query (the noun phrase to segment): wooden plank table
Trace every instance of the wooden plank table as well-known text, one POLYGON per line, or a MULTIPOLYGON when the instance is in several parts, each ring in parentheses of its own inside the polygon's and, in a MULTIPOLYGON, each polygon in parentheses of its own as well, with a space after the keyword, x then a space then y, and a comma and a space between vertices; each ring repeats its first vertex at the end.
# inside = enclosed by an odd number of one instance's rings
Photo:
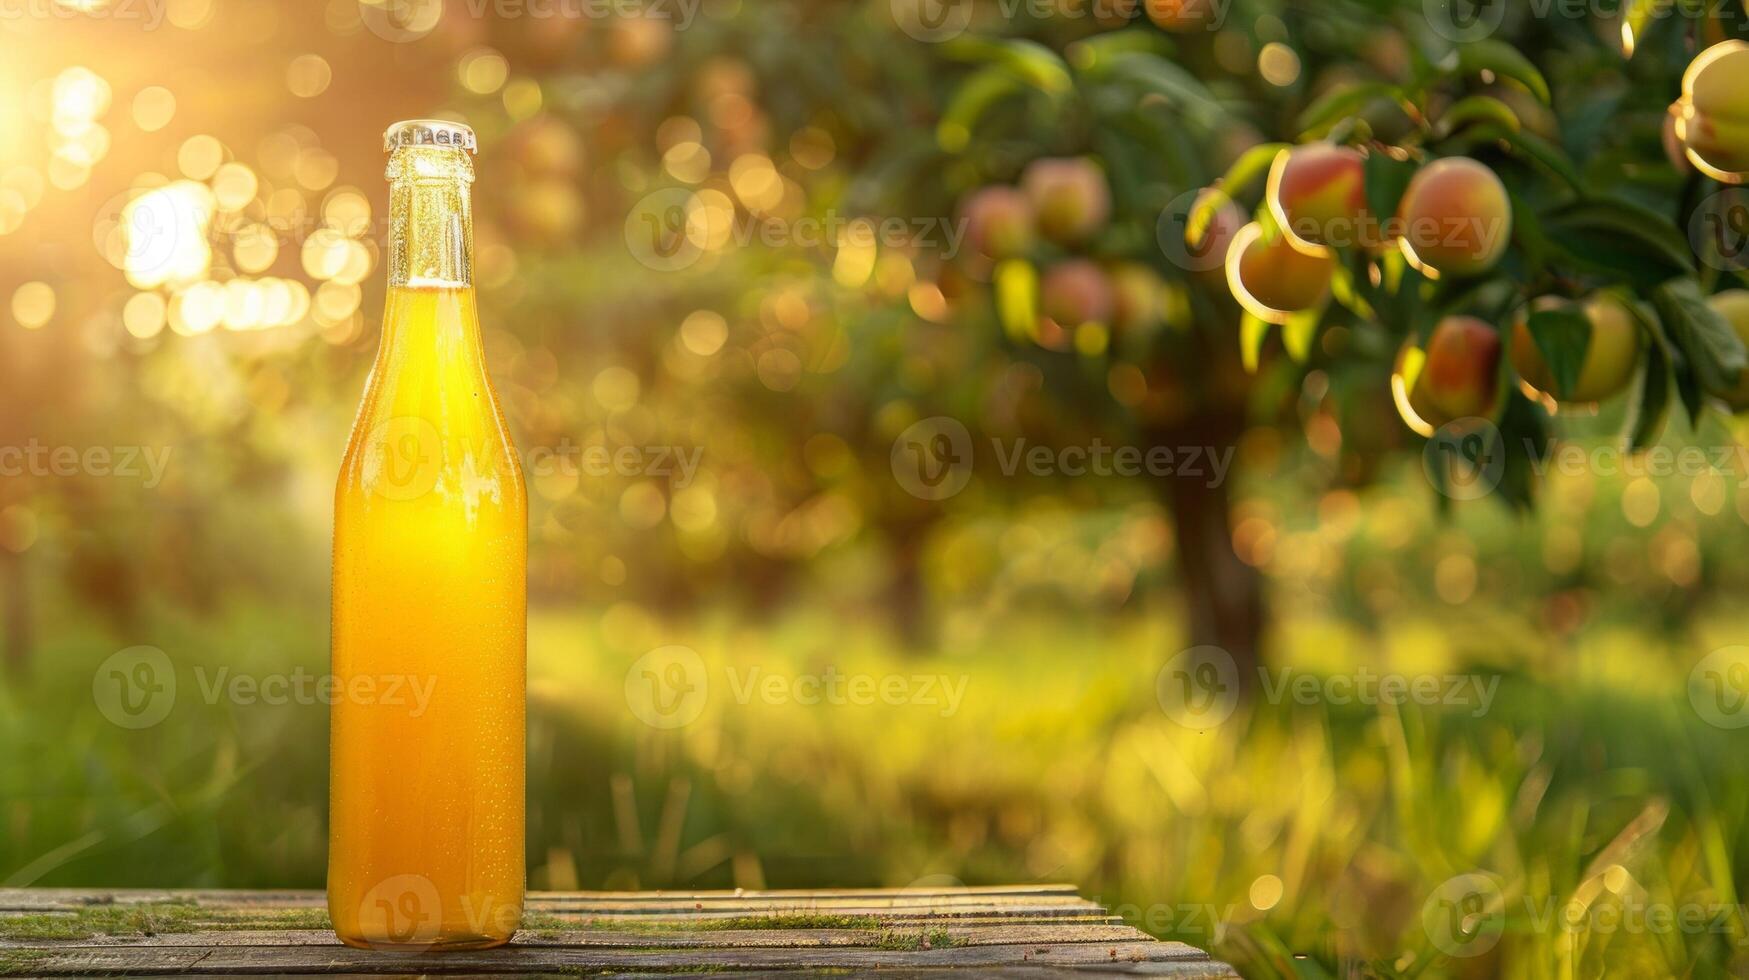
POLYGON ((1184 944, 1155 940, 1064 885, 936 889, 739 890, 732 892, 530 892, 522 928, 509 945, 486 951, 387 953, 341 946, 328 924, 323 894, 315 891, 205 891, 0 889, 0 976, 303 974, 307 975, 476 974, 645 976, 702 972, 755 975, 797 970, 880 971, 895 978, 964 968, 1021 977, 1096 971, 1179 977, 1237 977, 1231 968, 1184 944))

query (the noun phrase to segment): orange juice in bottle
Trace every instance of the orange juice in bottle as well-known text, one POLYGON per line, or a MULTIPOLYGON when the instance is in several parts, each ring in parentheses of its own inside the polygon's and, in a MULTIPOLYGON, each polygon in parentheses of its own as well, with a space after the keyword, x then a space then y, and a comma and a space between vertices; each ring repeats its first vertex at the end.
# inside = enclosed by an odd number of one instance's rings
POLYGON ((467 127, 434 119, 398 123, 385 133, 390 187, 389 288, 380 344, 341 470, 336 493, 333 568, 329 911, 337 934, 348 945, 381 949, 484 948, 506 942, 520 921, 525 883, 526 498, 523 478, 485 363, 475 307, 470 196, 474 134, 467 127))

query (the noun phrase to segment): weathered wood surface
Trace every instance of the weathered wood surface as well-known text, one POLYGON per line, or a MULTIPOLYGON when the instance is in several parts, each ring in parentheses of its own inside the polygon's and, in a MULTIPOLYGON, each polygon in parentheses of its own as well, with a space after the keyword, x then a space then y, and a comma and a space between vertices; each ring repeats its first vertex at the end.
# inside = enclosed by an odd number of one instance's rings
POLYGON ((955 968, 1026 977, 1092 971, 1179 977, 1236 977, 1231 968, 1184 944, 1153 940, 1064 885, 938 889, 698 892, 545 892, 529 894, 524 928, 507 947, 482 951, 387 953, 344 948, 327 925, 321 892, 0 889, 0 974, 19 976, 308 974, 313 975, 471 974, 652 976, 704 972, 757 976, 796 970, 879 971, 888 977, 935 974, 955 968))

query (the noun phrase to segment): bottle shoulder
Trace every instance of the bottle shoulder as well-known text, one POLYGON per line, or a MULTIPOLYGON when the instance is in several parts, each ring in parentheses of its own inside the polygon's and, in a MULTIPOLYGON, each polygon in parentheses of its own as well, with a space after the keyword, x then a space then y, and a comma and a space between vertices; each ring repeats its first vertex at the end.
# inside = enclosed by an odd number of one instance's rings
POLYGON ((482 370, 454 378, 379 362, 369 379, 342 460, 337 489, 338 496, 403 501, 448 501, 463 505, 526 508, 526 488, 521 460, 496 391, 482 370))

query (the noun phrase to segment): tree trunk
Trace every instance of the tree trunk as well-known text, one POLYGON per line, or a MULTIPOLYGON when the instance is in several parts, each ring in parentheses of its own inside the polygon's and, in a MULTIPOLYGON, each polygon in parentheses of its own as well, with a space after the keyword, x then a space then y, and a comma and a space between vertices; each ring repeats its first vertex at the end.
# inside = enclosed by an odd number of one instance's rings
POLYGON ((933 519, 900 521, 892 530, 892 569, 886 592, 888 614, 900 639, 909 651, 925 649, 931 639, 928 620, 930 613, 923 572, 923 552, 929 530, 934 523, 933 519))
MULTIPOLYGON (((1217 482, 1205 460, 1201 475, 1175 475, 1159 478, 1160 493, 1174 520, 1182 590, 1187 604, 1190 646, 1218 646, 1233 658, 1241 688, 1248 691, 1257 684, 1265 619, 1263 584, 1259 571, 1239 558, 1233 549, 1230 488, 1235 474, 1231 469, 1217 482)), ((1234 450, 1244 427, 1239 411, 1214 411, 1194 415, 1181 424, 1149 432, 1153 446, 1170 448, 1176 459, 1183 459, 1193 446, 1224 455, 1234 450)))

